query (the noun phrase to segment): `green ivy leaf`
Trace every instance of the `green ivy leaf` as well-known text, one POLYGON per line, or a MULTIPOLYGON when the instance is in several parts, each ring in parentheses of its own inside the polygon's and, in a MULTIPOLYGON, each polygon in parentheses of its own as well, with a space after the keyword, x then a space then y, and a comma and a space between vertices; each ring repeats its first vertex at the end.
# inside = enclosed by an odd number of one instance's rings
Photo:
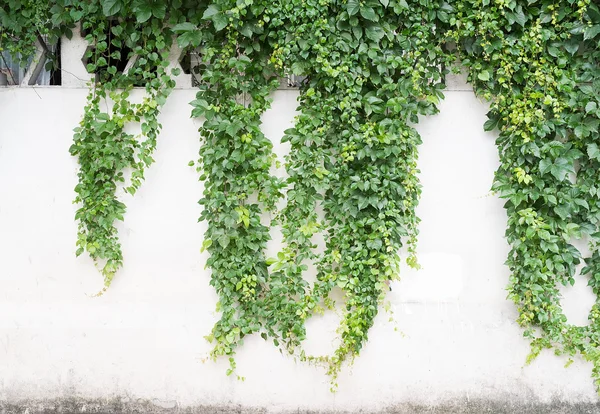
POLYGON ((212 245, 212 240, 210 239, 205 239, 203 243, 200 251, 203 252, 207 249, 212 245))
POLYGON ((120 11, 122 7, 122 3, 121 0, 103 0, 102 2, 102 6, 103 12, 105 16, 111 16, 115 15, 120 11))
POLYGON ((75 9, 71 9, 70 14, 71 17, 75 22, 80 21, 83 16, 83 11, 75 9))
POLYGON ((517 8, 516 12, 512 13, 511 14, 514 19, 520 26, 524 27, 528 19, 527 18, 524 13, 522 8, 520 4, 517 8))
POLYGON ((180 48, 185 48, 189 46, 198 47, 202 40, 202 35, 200 31, 187 31, 189 32, 184 32, 177 37, 177 42, 180 48))
POLYGON ((560 51, 559 48, 553 45, 548 45, 547 50, 548 48, 548 53, 553 57, 557 57, 560 55, 560 51))
POLYGON ((360 9, 360 1, 358 0, 348 0, 346 7, 347 13, 348 11, 349 16, 352 16, 358 13, 360 9))
POLYGON ((176 33, 179 33, 189 31, 193 31, 197 30, 197 26, 189 22, 185 22, 176 25, 172 27, 172 31, 176 33))
POLYGON ((560 181, 564 180, 569 172, 574 172, 568 160, 560 157, 555 160, 553 165, 551 166, 550 171, 552 175, 560 181))
POLYGON ((229 236, 225 235, 223 235, 218 238, 218 241, 220 245, 223 249, 226 249, 230 242, 230 240, 229 236))
POLYGON ((303 75, 305 72, 305 68, 304 63, 303 63, 299 61, 295 61, 297 62, 293 62, 291 66, 292 74, 297 75, 303 75))
POLYGON ((380 26, 376 25, 373 25, 365 27, 365 33, 367 37, 368 38, 374 42, 378 42, 383 38, 385 34, 383 30, 380 26))
POLYGON ((226 16, 222 13, 219 13, 212 15, 212 20, 216 31, 220 31, 224 29, 228 24, 228 20, 226 16))
POLYGON ((158 2, 152 3, 152 13, 155 18, 160 19, 164 19, 166 16, 166 11, 167 5, 166 3, 161 1, 156 1, 158 2))
POLYGON ((585 109, 586 113, 595 112, 597 109, 597 103, 593 101, 591 101, 587 103, 585 109))
POLYGON ((584 138, 588 136, 589 136, 590 131, 589 130, 585 125, 581 124, 577 126, 576 126, 574 130, 576 137, 580 138, 584 138))
POLYGON ((540 160, 539 165, 540 172, 543 174, 547 173, 552 165, 553 164, 551 159, 547 158, 543 158, 545 159, 540 160))
POLYGON ((138 22, 142 23, 147 21, 153 16, 160 19, 164 19, 166 15, 166 4, 160 1, 149 1, 148 0, 141 2, 137 3, 136 7, 134 10, 138 22))
POLYGON ((587 153, 590 158, 600 161, 600 149, 596 143, 589 143, 587 147, 587 153))
POLYGON ((120 36, 123 32, 123 27, 119 25, 116 25, 111 27, 111 32, 116 36, 120 36))
POLYGON ((410 7, 407 1, 408 0, 398 0, 394 6, 394 12, 399 14, 403 12, 404 10, 408 10, 410 7))
POLYGON ((139 23, 143 23, 149 20, 152 16, 152 10, 148 7, 146 5, 146 7, 138 9, 135 14, 136 14, 136 18, 139 23))
POLYGON ((571 40, 573 41, 569 41, 564 44, 565 48, 571 55, 575 55, 579 49, 579 47, 580 45, 578 40, 576 39, 571 40))
POLYGON ((205 11, 202 17, 202 19, 211 19, 212 17, 213 16, 221 12, 217 5, 213 4, 212 4, 208 6, 208 7, 205 11))
POLYGON ((368 7, 364 6, 360 8, 360 13, 362 17, 368 20, 373 21, 378 21, 379 18, 372 7, 368 7))
POLYGON ((227 126, 226 131, 231 137, 237 136, 237 133, 242 129, 244 125, 241 121, 236 119, 237 120, 234 120, 227 126))
POLYGON ((490 117, 484 124, 484 130, 487 131, 491 131, 495 129, 496 129, 497 125, 498 125, 499 119, 498 117, 490 117))
POLYGON ((584 40, 594 39, 599 33, 600 35, 600 24, 596 24, 596 25, 586 28, 585 32, 584 33, 584 40))

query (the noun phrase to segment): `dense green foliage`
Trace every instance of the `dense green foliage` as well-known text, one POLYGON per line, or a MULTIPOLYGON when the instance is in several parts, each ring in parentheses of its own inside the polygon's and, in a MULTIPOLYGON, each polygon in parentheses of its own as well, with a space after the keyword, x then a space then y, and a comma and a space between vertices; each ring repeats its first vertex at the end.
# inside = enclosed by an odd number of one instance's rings
POLYGON ((600 386, 600 349, 598 304, 591 309, 589 326, 571 326, 561 310, 559 285, 573 284, 577 266, 582 260, 582 253, 573 246, 573 239, 589 240, 592 256, 584 259, 586 264, 581 273, 590 275, 589 284, 599 295, 598 243, 600 239, 599 169, 600 153, 598 145, 600 74, 599 60, 600 16, 598 5, 585 1, 520 1, 498 1, 493 8, 476 1, 461 1, 456 4, 455 30, 451 34, 460 46, 462 62, 468 69, 477 93, 492 101, 486 129, 499 129, 498 143, 501 165, 495 176, 494 190, 507 201, 508 222, 507 239, 512 247, 507 263, 512 272, 508 296, 517 304, 520 314, 518 321, 526 329, 525 334, 532 342, 532 359, 544 348, 553 347, 557 354, 581 354, 594 363, 594 378, 600 386))
POLYGON ((268 59, 273 50, 267 43, 252 39, 255 31, 264 39, 268 36, 268 30, 259 22, 269 2, 264 1, 247 8, 241 5, 225 22, 222 10, 236 6, 227 2, 215 2, 204 11, 202 19, 210 21, 206 26, 199 22, 200 29, 187 23, 175 26, 174 30, 183 32, 178 41, 184 46, 189 46, 185 36, 189 36, 190 43, 202 38, 202 60, 206 66, 201 75, 201 87, 196 100, 192 102, 194 116, 202 116, 206 119, 200 130, 204 142, 200 152, 200 168, 205 186, 204 197, 199 203, 204 206, 201 218, 209 223, 204 246, 211 253, 207 264, 212 270, 211 284, 218 292, 220 299, 218 306, 222 314, 208 339, 217 342, 211 356, 228 355, 231 362, 230 374, 235 367, 232 356, 245 335, 261 331, 264 323, 270 317, 264 303, 273 293, 268 288, 269 277, 264 254, 269 237, 269 223, 261 223, 262 212, 273 212, 284 183, 270 174, 271 167, 275 160, 271 143, 260 130, 261 116, 270 105, 269 95, 278 87, 277 68, 268 59))
POLYGON ((114 221, 123 219, 125 206, 116 196, 126 170, 133 170, 128 192, 135 193, 151 160, 160 126, 157 116, 174 83, 166 71, 168 50, 174 39, 186 51, 197 49, 203 62, 197 99, 192 102, 192 116, 204 118, 198 170, 204 183, 202 219, 209 224, 203 248, 210 252, 211 284, 218 292, 221 317, 208 337, 214 344, 212 357, 228 356, 231 374, 235 368, 234 354, 246 335, 257 333, 299 358, 325 365, 334 386, 341 366, 360 354, 392 280, 398 277, 401 247, 406 247, 408 264, 416 268, 417 206, 420 194, 417 165, 420 138, 414 127, 420 116, 433 114, 442 95, 446 71, 457 58, 467 70, 476 93, 492 103, 486 130, 498 129, 500 162, 493 188, 505 200, 508 217, 507 239, 512 248, 507 263, 512 273, 508 294, 519 308, 519 321, 532 345, 532 359, 544 348, 553 347, 558 354, 581 355, 594 362, 594 380, 600 381, 600 301, 592 308, 588 327, 570 326, 561 310, 559 285, 573 284, 577 266, 585 261, 583 271, 595 293, 600 295, 600 182, 600 148, 598 143, 600 76, 600 14, 597 4, 586 0, 412 0, 216 0, 209 2, 174 0, 96 0, 87 2, 5 0, 0 10, 2 48, 27 55, 39 34, 56 38, 81 23, 93 48, 88 53, 88 70, 97 74, 71 152, 79 158, 79 250, 102 262, 106 287, 123 261, 114 221), (292 148, 284 163, 289 176, 284 182, 270 173, 277 162, 270 142, 260 130, 261 119, 283 75, 303 75, 296 121, 283 138, 292 148), (336 288, 345 293, 339 346, 332 356, 307 356, 302 350, 306 318, 335 306, 329 295, 336 288), (280 224, 285 242, 276 258, 265 258, 270 226, 280 224), (584 258, 571 241, 583 237, 590 241, 591 257, 584 258), (132 86, 146 86, 143 103, 130 103, 132 86), (311 261, 317 268, 317 281, 310 285, 303 276, 311 261), (141 123, 141 137, 125 132, 128 123, 141 123), (121 73, 122 59, 138 56, 128 73, 121 73), (317 235, 325 238, 325 251, 316 249, 317 235), (103 112, 101 102, 108 97, 113 108, 103 112))
POLYGON ((301 92, 298 121, 285 137, 291 144, 292 150, 287 163, 291 184, 282 218, 287 248, 275 262, 277 273, 286 273, 300 286, 302 265, 305 259, 315 260, 318 268, 317 281, 306 296, 305 307, 296 311, 303 319, 311 313, 311 307, 323 299, 327 305, 328 295, 335 286, 341 288, 345 295, 345 312, 339 331, 341 343, 333 356, 324 359, 334 380, 343 362, 359 353, 366 340, 390 281, 398 277, 399 250, 406 242, 409 252, 408 263, 416 267, 415 248, 418 220, 414 212, 420 193, 416 164, 420 137, 412 125, 418 121, 418 116, 436 113, 435 104, 441 96, 443 69, 446 57, 432 29, 440 22, 437 10, 449 9, 443 2, 433 1, 409 8, 402 2, 375 2, 315 2, 312 10, 299 3, 286 5, 292 17, 287 25, 294 42, 287 42, 282 55, 290 68, 298 74, 307 75, 309 80, 301 92), (323 231, 327 249, 321 254, 314 253, 311 237, 318 231, 323 231), (315 211, 318 204, 324 209, 324 218, 321 222, 315 211))
POLYGON ((157 136, 161 126, 158 120, 159 109, 165 102, 174 83, 165 70, 168 65, 168 49, 172 41, 169 33, 164 30, 165 11, 161 9, 149 16, 141 13, 135 6, 107 7, 106 3, 91 2, 84 4, 74 4, 70 10, 70 15, 82 16, 81 28, 88 33, 86 38, 94 47, 86 53, 88 71, 97 75, 92 83, 85 112, 80 127, 76 128, 71 154, 78 157, 80 166, 76 202, 81 205, 75 217, 79 220, 78 247, 77 255, 86 250, 92 259, 102 262, 105 290, 110 284, 123 259, 115 222, 124 218, 125 206, 117 197, 117 184, 126 182, 125 172, 131 172, 126 188, 127 193, 134 194, 141 184, 145 170, 153 161, 152 154, 156 146, 157 136), (132 103, 129 97, 132 87, 138 84, 145 85, 146 93, 141 103, 132 103), (141 134, 135 135, 126 131, 126 127, 133 122, 140 125, 141 134), (119 71, 119 64, 134 57, 135 61, 127 72, 119 71), (138 18, 117 21, 112 16, 119 12, 125 16, 130 16, 137 11, 138 18), (100 103, 109 97, 113 107, 102 112, 100 103), (126 56, 123 50, 131 50, 126 56))
POLYGON ((202 16, 211 23, 179 24, 173 30, 184 33, 182 46, 202 42, 202 59, 206 64, 193 114, 206 116, 201 164, 206 185, 203 218, 209 222, 206 245, 211 254, 212 282, 219 293, 222 317, 210 336, 218 342, 212 355, 232 355, 243 336, 258 331, 294 352, 305 335, 304 322, 323 301, 330 307, 329 292, 336 286, 345 291, 345 316, 339 330, 342 342, 332 357, 300 357, 325 363, 334 381, 343 362, 360 352, 391 280, 398 276, 399 250, 406 240, 410 249, 409 263, 416 265, 414 254, 418 220, 414 213, 420 193, 416 164, 419 136, 410 123, 418 122, 418 115, 432 114, 441 95, 444 63, 448 60, 433 29, 440 22, 439 15, 451 8, 442 2, 431 2, 415 11, 402 3, 359 2, 238 2, 228 0, 211 4, 202 16), (271 145, 259 131, 259 115, 267 108, 267 96, 278 84, 277 76, 286 72, 308 77, 301 89, 299 115, 295 127, 287 131, 284 140, 289 141, 292 149, 286 163, 289 175, 286 206, 279 215, 285 246, 276 258, 266 261, 262 254, 269 236, 267 228, 260 222, 261 207, 271 212, 280 196, 281 183, 269 175, 271 145), (309 259, 318 264, 317 282, 312 287, 301 277, 309 259), (313 235, 323 230, 327 247, 322 254, 315 253, 313 235), (248 98, 247 106, 239 102, 241 93, 248 98), (325 210, 321 220, 316 212, 319 205, 325 210))
MULTIPOLYGON (((49 28, 47 24, 49 10, 44 3, 36 0, 30 0, 28 1, 8 1, 0 7, 0 51, 6 50, 15 56, 21 54, 24 56, 31 56, 35 50, 35 43, 39 35, 44 35, 49 33, 49 28)), ((53 40, 56 41, 56 35, 53 40)))

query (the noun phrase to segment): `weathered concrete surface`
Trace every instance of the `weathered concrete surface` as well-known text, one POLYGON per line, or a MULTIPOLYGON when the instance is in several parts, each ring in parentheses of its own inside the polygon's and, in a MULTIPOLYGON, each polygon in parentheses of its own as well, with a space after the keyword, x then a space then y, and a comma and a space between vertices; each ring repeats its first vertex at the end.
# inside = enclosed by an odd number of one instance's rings
POLYGON ((165 408, 155 402, 138 400, 134 402, 120 399, 102 400, 86 400, 71 398, 45 401, 24 401, 12 403, 0 402, 0 414, 133 414, 596 414, 600 412, 600 403, 578 403, 574 404, 558 401, 546 403, 535 402, 521 403, 506 401, 466 400, 432 406, 409 404, 401 404, 387 407, 377 411, 371 411, 363 409, 355 410, 304 410, 300 409, 281 411, 258 407, 246 407, 239 405, 180 407, 165 408))
MULTIPOLYGON (((76 225, 73 187, 77 184, 77 164, 68 151, 85 103, 86 89, 65 88, 0 89, 0 396, 5 412, 59 412, 101 410, 108 412, 166 412, 186 409, 202 413, 241 412, 288 413, 401 413, 405 412, 492 413, 599 413, 590 364, 579 360, 565 370, 565 360, 545 351, 531 366, 524 366, 529 349, 516 322, 516 307, 505 298, 509 274, 504 262, 509 249, 503 237, 507 223, 502 201, 488 194, 498 161, 493 134, 482 132, 486 109, 464 86, 453 84, 462 91, 449 91, 438 115, 427 119, 418 126, 423 138, 419 164, 423 195, 417 214, 421 217, 418 257, 423 268, 419 271, 402 270, 401 280, 388 295, 399 332, 382 311, 359 358, 339 375, 339 393, 332 394, 322 369, 295 363, 257 336, 248 338, 237 356, 238 373, 248 378, 244 382, 225 376, 227 361, 201 363, 211 347, 204 339, 218 316, 214 311, 217 300, 205 267, 206 253, 200 254, 204 225, 197 223, 202 188, 196 170, 187 163, 197 158, 199 121, 188 118, 195 90, 174 90, 160 116, 163 126, 153 166, 146 172, 146 181, 135 197, 122 196, 129 209, 119 229, 126 263, 109 290, 102 298, 89 298, 103 285, 101 276, 86 257, 75 258, 76 225), (115 396, 129 396, 130 400, 110 400, 115 396)), ((264 116, 263 131, 276 143, 275 148, 281 159, 287 148, 277 142, 293 121, 296 92, 278 91, 271 110, 264 116)), ((339 315, 329 312, 325 317, 310 320, 306 352, 315 355, 332 353, 339 315)), ((584 278, 578 277, 575 287, 564 290, 566 313, 572 322, 583 324, 594 299, 584 278)), ((269 256, 278 251, 281 235, 274 231, 269 256)))

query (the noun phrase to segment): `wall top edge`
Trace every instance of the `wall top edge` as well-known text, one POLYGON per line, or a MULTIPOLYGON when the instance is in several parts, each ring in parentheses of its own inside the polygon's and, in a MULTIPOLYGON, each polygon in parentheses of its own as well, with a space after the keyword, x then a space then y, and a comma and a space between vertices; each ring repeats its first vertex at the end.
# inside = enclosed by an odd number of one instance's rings
MULTIPOLYGON (((38 85, 34 86, 22 85, 12 85, 10 86, 0 86, 0 92, 4 91, 13 90, 88 90, 88 88, 84 86, 72 86, 50 85, 38 85)), ((473 88, 466 86, 461 86, 457 87, 448 87, 442 91, 444 92, 473 92, 473 88)), ((195 88, 185 87, 175 87, 174 90, 183 90, 198 91, 199 89, 195 88)), ((276 91, 297 91, 297 89, 293 88, 280 88, 276 91)), ((145 87, 133 87, 133 90, 145 90, 145 87)))

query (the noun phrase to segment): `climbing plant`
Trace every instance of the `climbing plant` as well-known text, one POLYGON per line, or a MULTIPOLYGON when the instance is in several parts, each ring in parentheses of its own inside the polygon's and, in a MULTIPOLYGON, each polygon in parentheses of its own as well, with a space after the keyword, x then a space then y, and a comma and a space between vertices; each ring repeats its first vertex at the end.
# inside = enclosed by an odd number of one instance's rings
MULTIPOLYGON (((218 343, 213 355, 230 354, 244 335, 261 329, 263 337, 272 336, 277 346, 282 338, 287 351, 294 352, 305 336, 304 320, 324 305, 333 306, 328 296, 334 285, 346 292, 346 315, 340 328, 341 344, 332 357, 307 359, 325 362, 334 382, 342 363, 360 352, 390 281, 397 276, 400 246, 407 240, 410 264, 416 266, 414 255, 418 220, 414 214, 421 188, 416 177, 417 146, 421 140, 412 126, 420 115, 435 113, 448 56, 432 28, 447 23, 452 8, 445 2, 424 2, 418 10, 411 10, 406 3, 372 1, 367 3, 314 1, 259 4, 252 2, 214 2, 202 15, 221 36, 203 35, 200 27, 183 24, 173 30, 185 32, 184 44, 204 45, 205 74, 194 112, 207 118, 202 130, 205 144, 201 152, 202 169, 207 183, 203 205, 219 199, 215 210, 207 208, 203 217, 210 222, 206 245, 211 254, 212 282, 218 289, 223 317, 212 332, 218 343), (301 91, 297 124, 283 137, 292 147, 286 166, 289 174, 286 205, 278 217, 284 236, 284 248, 276 257, 267 261, 244 243, 251 229, 263 245, 268 237, 262 228, 252 229, 243 206, 227 200, 239 192, 243 202, 260 188, 240 181, 241 173, 222 178, 228 169, 251 166, 242 144, 253 143, 242 124, 236 125, 244 108, 235 99, 238 94, 249 92, 250 102, 264 102, 241 81, 256 72, 251 66, 258 65, 265 82, 270 75, 285 72, 307 77, 301 91), (241 245, 253 258, 257 283, 247 290, 247 269, 236 260, 247 255, 239 250, 241 245), (310 287, 302 276, 310 259, 318 263, 318 281, 310 287), (322 254, 316 254, 313 236, 323 229, 328 249, 322 254), (243 331, 233 320, 248 316, 256 322, 243 331), (220 134, 229 151, 216 151, 220 134), (322 219, 315 212, 320 204, 326 213, 322 219), (226 62, 230 70, 215 70, 226 62), (221 51, 216 64, 213 49, 221 51), (234 234, 236 247, 229 247, 234 234), (264 264, 273 266, 269 275, 264 264), (235 108, 234 112, 223 110, 228 106, 235 108)), ((260 199, 269 211, 279 195, 278 191, 260 199)), ((279 189, 271 177, 260 178, 271 187, 279 189)), ((261 162, 265 175, 270 166, 261 162)), ((257 224, 260 210, 255 210, 257 224)))
POLYGON ((150 14, 138 5, 128 7, 115 2, 104 2, 101 7, 100 3, 90 3, 80 6, 83 19, 82 28, 88 32, 86 39, 93 46, 86 54, 88 71, 96 75, 92 82, 84 116, 79 127, 75 129, 75 141, 70 150, 71 154, 78 157, 80 167, 76 201, 81 206, 75 215, 79 222, 77 255, 86 251, 94 261, 101 264, 101 271, 104 278, 104 290, 109 287, 116 271, 122 266, 123 260, 115 220, 123 220, 125 205, 116 194, 119 183, 126 183, 126 191, 133 195, 141 184, 145 170, 154 161, 152 157, 161 125, 158 120, 158 114, 175 84, 167 72, 169 49, 172 41, 169 31, 165 31, 166 10, 164 6, 150 10, 150 14), (145 95, 140 103, 134 103, 129 99, 132 87, 140 84, 145 86, 145 95), (141 134, 133 134, 126 129, 132 123, 140 123, 141 134), (127 71, 122 71, 122 63, 134 61, 127 71), (127 184, 125 174, 127 170, 132 171, 127 184), (118 12, 123 16, 135 16, 135 18, 115 17, 118 12), (107 104, 106 112, 102 110, 102 100, 107 104), (108 108, 108 101, 112 102, 112 108, 108 108))
POLYGON ((263 323, 272 315, 265 305, 266 298, 272 294, 269 290, 269 277, 264 253, 269 236, 269 223, 262 223, 261 216, 266 212, 274 212, 284 182, 270 174, 270 170, 275 160, 271 143, 260 130, 260 118, 271 103, 270 94, 278 87, 280 66, 268 59, 274 51, 267 41, 270 33, 268 1, 251 1, 243 2, 219 1, 210 4, 204 11, 196 26, 188 22, 174 27, 175 31, 183 32, 178 39, 182 46, 196 47, 202 44, 201 57, 204 67, 200 75, 201 86, 196 100, 191 103, 193 107, 192 116, 203 116, 205 120, 201 128, 202 142, 199 161, 204 185, 204 197, 199 202, 204 208, 200 219, 209 223, 203 247, 211 254, 207 264, 212 270, 211 284, 219 295, 218 307, 222 316, 208 337, 215 345, 211 355, 215 357, 225 355, 230 357, 229 375, 235 368, 233 355, 245 336, 263 330, 263 323))
POLYGON ((276 260, 277 271, 293 275, 296 286, 300 286, 303 260, 314 259, 318 268, 317 281, 306 296, 305 306, 295 312, 304 320, 320 299, 330 306, 328 295, 335 286, 344 292, 344 315, 339 330, 340 344, 332 356, 323 359, 334 384, 342 364, 359 354, 391 282, 398 277, 399 250, 405 243, 409 249, 408 264, 416 268, 415 248, 418 219, 415 214, 420 192, 416 163, 420 138, 414 127, 419 116, 437 113, 436 104, 442 95, 444 69, 448 56, 433 28, 447 21, 450 5, 441 1, 421 2, 410 7, 404 2, 382 2, 378 1, 318 2, 304 7, 291 3, 288 7, 293 17, 302 16, 303 20, 284 47, 284 54, 295 74, 308 75, 309 80, 301 91, 298 119, 295 128, 288 131, 285 139, 290 141, 292 149, 287 161, 292 188, 288 193, 288 204, 282 213, 285 242, 289 248, 276 260), (320 229, 323 233, 327 249, 321 254, 315 254, 312 236, 320 229), (317 204, 325 211, 321 221, 315 212, 317 204))
MULTIPOLYGON (((53 14, 48 2, 37 0, 7 0, 0 3, 0 64, 6 65, 4 53, 8 53, 12 58, 23 66, 27 66, 36 51, 36 43, 42 44, 47 50, 46 42, 55 45, 59 37, 63 34, 67 36, 71 35, 70 27, 72 23, 72 19, 68 13, 61 15, 53 14), (51 21, 54 16, 56 24, 51 21)), ((55 67, 56 61, 52 53, 48 53, 48 67, 55 67)))
POLYGON ((593 256, 584 259, 586 264, 581 273, 590 275, 588 284, 599 294, 598 243, 599 239, 598 170, 600 153, 598 149, 598 91, 600 70, 597 59, 600 25, 599 5, 584 1, 469 1, 456 1, 456 15, 449 36, 457 43, 461 58, 477 93, 492 102, 485 129, 499 131, 498 146, 501 164, 496 174, 493 188, 506 202, 508 217, 507 239, 512 247, 507 262, 512 273, 508 289, 510 298, 517 304, 520 314, 518 321, 525 329, 525 336, 531 340, 530 361, 545 348, 553 348, 557 354, 580 355, 593 362, 596 385, 600 385, 600 370, 598 303, 591 309, 589 326, 575 326, 568 323, 560 304, 560 285, 574 285, 577 267, 582 261, 582 253, 572 245, 575 239, 587 239, 593 256))
POLYGON ((174 27, 183 46, 201 46, 204 67, 193 115, 205 117, 200 163, 205 187, 203 219, 209 223, 205 245, 211 255, 207 264, 212 268, 212 283, 219 292, 221 317, 209 339, 217 341, 212 356, 229 355, 232 373, 235 366, 232 355, 244 336, 257 331, 294 353, 305 335, 304 321, 316 309, 332 305, 328 295, 335 285, 346 293, 345 316, 340 329, 341 345, 332 357, 301 357, 325 363, 334 383, 342 363, 361 351, 390 281, 397 276, 399 260, 398 251, 406 240, 410 265, 417 266, 414 254, 418 220, 414 213, 420 193, 416 167, 417 147, 421 140, 411 124, 418 122, 418 115, 436 113, 447 55, 433 29, 438 22, 447 22, 451 7, 445 2, 424 2, 416 11, 403 2, 345 2, 323 1, 269 3, 230 0, 212 3, 204 11, 201 21, 191 24, 187 22, 174 27), (276 258, 265 260, 263 254, 269 231, 260 221, 261 212, 273 210, 283 184, 268 174, 273 161, 270 144, 259 131, 259 117, 267 107, 267 96, 278 84, 277 76, 286 73, 307 76, 300 95, 299 118, 283 139, 292 145, 286 164, 288 172, 287 205, 277 217, 283 228, 285 246, 276 258), (309 259, 317 262, 320 274, 312 287, 301 277, 309 259), (313 235, 324 228, 327 250, 316 255, 313 235), (326 211, 323 220, 316 213, 318 204, 326 211))
POLYGON ((561 309, 559 285, 573 284, 578 265, 596 294, 600 294, 599 167, 600 14, 597 3, 586 0, 289 0, 285 1, 249 0, 115 0, 71 1, 4 0, 0 9, 0 44, 14 54, 29 55, 38 36, 69 36, 74 25, 80 24, 91 46, 86 55, 88 70, 95 75, 71 152, 81 163, 75 201, 81 205, 76 217, 79 222, 78 255, 86 251, 99 264, 107 288, 123 262, 115 221, 124 219, 125 207, 118 192, 121 185, 132 195, 138 189, 152 158, 161 126, 157 117, 175 83, 166 68, 172 43, 200 57, 199 90, 192 104, 192 116, 203 118, 198 168, 204 187, 201 218, 207 225, 204 244, 221 315, 208 338, 214 345, 211 357, 229 357, 228 375, 235 371, 235 353, 247 335, 257 334, 300 359, 325 366, 335 389, 340 368, 354 359, 363 348, 392 281, 398 278, 401 248, 405 248, 407 265, 417 268, 416 247, 419 220, 415 212, 421 192, 417 166, 420 137, 414 127, 422 116, 435 114, 444 89, 444 77, 456 59, 466 68, 476 93, 491 102, 485 130, 499 130, 498 146, 501 162, 492 187, 506 202, 508 225, 506 236, 512 248, 507 263, 511 271, 509 295, 520 311, 519 320, 532 347, 531 359, 546 347, 571 357, 580 354, 594 363, 594 378, 600 386, 600 301, 592 308, 588 327, 570 325, 561 309), (271 141, 261 132, 261 121, 282 78, 293 75, 301 78, 297 117, 282 139, 291 146, 284 160, 288 178, 279 179, 271 172, 278 164, 271 141), (343 295, 338 347, 330 356, 307 355, 302 349, 307 318, 336 306, 330 294, 339 288, 343 295), (264 256, 272 226, 282 229, 283 243, 275 258, 264 256), (589 241, 591 255, 585 257, 572 244, 579 237, 589 241), (309 283, 304 276, 310 262, 318 269, 315 283, 309 283), (134 86, 146 88, 140 103, 133 100, 134 86), (325 249, 317 249, 317 237, 325 240, 325 249), (141 135, 130 132, 139 123, 141 135))
POLYGON ((40 2, 33 0, 29 2, 13 1, 7 2, 0 7, 0 52, 7 51, 16 56, 20 55, 31 56, 34 52, 38 33, 46 33, 47 8, 40 2))

